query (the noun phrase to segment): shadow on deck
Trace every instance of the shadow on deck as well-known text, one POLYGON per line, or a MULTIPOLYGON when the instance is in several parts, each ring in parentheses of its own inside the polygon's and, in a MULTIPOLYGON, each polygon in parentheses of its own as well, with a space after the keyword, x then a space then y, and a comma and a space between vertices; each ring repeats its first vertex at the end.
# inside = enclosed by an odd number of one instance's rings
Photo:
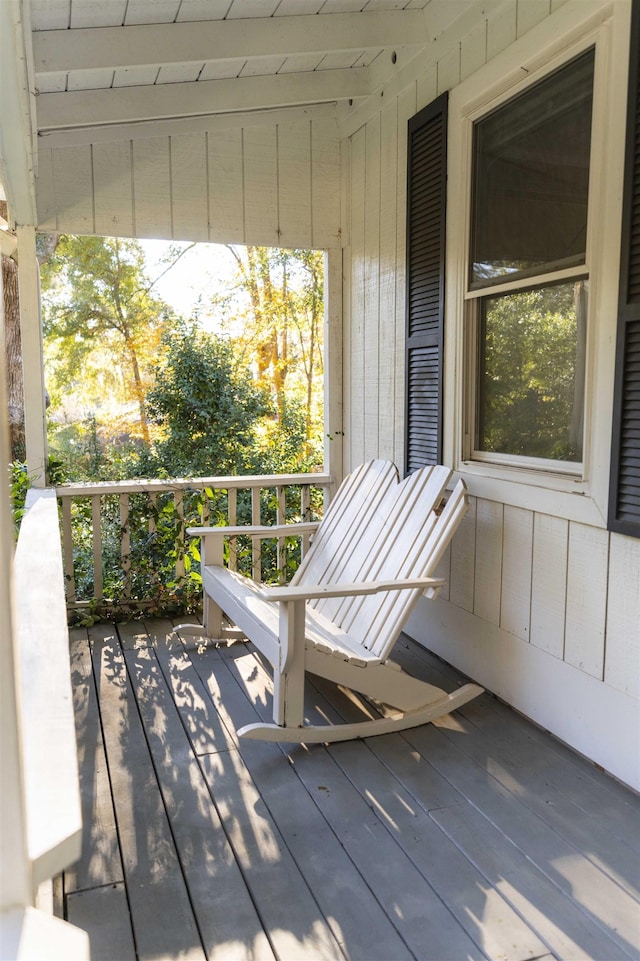
MULTIPOLYGON (((69 921, 89 931, 93 961, 216 959, 220 961, 304 961, 314 958, 360 961, 466 961, 470 959, 638 959, 640 939, 640 806, 636 796, 487 694, 447 718, 408 732, 331 745, 295 746, 237 740, 234 729, 270 715, 270 679, 250 646, 186 649, 165 620, 72 630, 71 647, 85 829, 82 859, 56 883, 59 904, 69 921)), ((393 655, 410 671, 453 691, 461 678, 407 638, 397 645, 393 655)), ((355 703, 333 686, 319 681, 308 689, 308 707, 316 724, 320 715, 354 720, 355 703)))

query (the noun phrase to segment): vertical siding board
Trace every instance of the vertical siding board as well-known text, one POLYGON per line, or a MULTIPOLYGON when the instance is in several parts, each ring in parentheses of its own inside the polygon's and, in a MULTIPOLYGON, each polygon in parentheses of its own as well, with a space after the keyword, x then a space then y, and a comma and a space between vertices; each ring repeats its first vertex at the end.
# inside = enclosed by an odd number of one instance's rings
POLYGON ((383 109, 381 117, 381 154, 380 225, 380 254, 379 261, 380 283, 379 310, 379 455, 394 460, 394 442, 396 415, 396 371, 400 357, 396 348, 396 341, 397 211, 396 202, 397 181, 398 105, 395 99, 383 109))
POLYGON ((609 574, 609 587, 607 611, 605 662, 604 678, 606 683, 636 699, 640 699, 640 539, 613 534, 610 543, 609 574))
POLYGON ((279 207, 278 211, 279 243, 285 247, 299 247, 310 248, 312 244, 311 219, 311 131, 309 121, 289 124, 278 125, 278 187, 279 207))
POLYGON ((54 186, 58 213, 58 230, 69 233, 86 234, 94 234, 92 149, 90 145, 65 148, 56 148, 52 150, 54 186))
POLYGON ((171 210, 171 181, 169 139, 165 137, 139 140, 133 141, 133 187, 135 231, 137 237, 156 239, 172 239, 171 210))
POLYGON ((350 341, 347 348, 350 388, 350 405, 347 443, 351 452, 351 464, 358 464, 364 460, 364 414, 363 401, 364 379, 364 347, 365 239, 365 129, 361 128, 352 136, 351 155, 351 259, 351 294, 350 341))
POLYGON ((460 45, 458 42, 442 59, 438 61, 437 80, 437 93, 440 94, 451 90, 460 83, 461 67, 461 56, 460 45))
POLYGON ((432 64, 418 80, 416 86, 416 91, 415 108, 410 115, 411 117, 417 111, 422 109, 434 100, 438 94, 438 69, 437 64, 432 64))
POLYGON ((476 503, 476 556, 474 594, 474 614, 497 626, 500 624, 503 533, 503 504, 479 498, 476 503))
POLYGON ((446 578, 446 583, 442 588, 439 595, 443 600, 450 600, 451 561, 451 544, 449 544, 446 549, 438 565, 434 572, 433 576, 437 578, 446 578))
POLYGON ((566 597, 568 539, 568 523, 565 519, 539 514, 535 514, 534 521, 533 561, 531 616, 531 644, 561 659, 564 652, 565 611, 566 597))
POLYGON ((599 679, 603 679, 605 623, 607 599, 608 535, 606 531, 571 522, 569 533, 569 548, 567 586, 567 623, 565 643, 565 661, 599 679))
POLYGON ((174 239, 192 241, 208 241, 207 176, 206 138, 205 133, 198 133, 171 137, 172 222, 174 239))
POLYGON ((517 12, 517 0, 508 0, 508 2, 491 13, 487 22, 487 60, 491 59, 516 41, 517 12))
POLYGON ((449 600, 454 604, 472 613, 474 605, 474 569, 476 561, 476 497, 469 497, 469 508, 462 521, 451 543, 451 567, 449 600))
POLYGON ((516 29, 518 39, 548 16, 550 11, 550 0, 518 0, 516 29))
POLYGON ((311 242, 314 249, 322 249, 335 246, 341 241, 343 219, 341 213, 341 187, 340 142, 336 124, 324 122, 312 122, 311 131, 311 146, 312 238, 311 242))
POLYGON ((133 230, 131 141, 108 143, 97 143, 93 145, 93 168, 95 203, 95 230, 98 235, 128 237, 132 236, 133 230))
POLYGON ((277 167, 277 144, 276 127, 246 127, 243 132, 244 154, 245 242, 252 245, 278 246, 277 200, 278 196, 277 167))
POLYGON ((380 179, 381 175, 380 148, 381 122, 378 114, 366 125, 365 182, 365 203, 364 273, 364 340, 363 344, 364 362, 364 460, 377 457, 379 452, 379 391, 380 383, 379 360, 379 309, 380 265, 380 179))
POLYGON ((486 63, 487 55, 487 22, 484 18, 461 40, 460 63, 460 71, 461 81, 463 81, 486 63))
POLYGON ((40 148, 38 156, 38 174, 36 184, 37 205, 38 213, 38 225, 40 229, 47 229, 55 231, 57 226, 56 215, 56 203, 54 183, 53 159, 51 149, 40 148))
POLYGON ((208 161, 209 222, 209 239, 214 242, 239 244, 244 242, 243 155, 243 139, 241 127, 209 132, 207 139, 208 161))
POLYGON ((502 572, 501 628, 526 641, 530 639, 530 621, 533 527, 533 513, 528 510, 505 505, 504 512, 503 561, 502 572))

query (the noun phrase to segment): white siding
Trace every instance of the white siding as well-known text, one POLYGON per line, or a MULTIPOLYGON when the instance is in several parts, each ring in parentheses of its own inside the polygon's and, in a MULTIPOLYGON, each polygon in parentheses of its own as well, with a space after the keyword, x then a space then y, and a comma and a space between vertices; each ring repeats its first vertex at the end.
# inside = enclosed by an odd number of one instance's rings
MULTIPOLYGON (((552 512, 554 505, 533 511, 522 498, 518 506, 502 503, 484 483, 437 572, 449 579, 434 613, 426 601, 411 619, 410 630, 418 639, 577 747, 623 778, 634 778, 633 746, 620 750, 611 718, 638 715, 630 698, 640 699, 640 543, 552 512), (591 703, 580 701, 586 691, 591 703)), ((462 82, 561 7, 566 0, 510 0, 501 4, 487 4, 487 16, 468 24, 468 34, 441 38, 434 45, 434 60, 416 71, 405 87, 381 98, 379 112, 371 110, 350 133, 350 237, 345 252, 345 286, 344 351, 349 416, 346 420, 345 469, 357 464, 365 455, 393 456, 402 470, 404 451, 404 278, 406 207, 406 131, 408 119, 442 92, 462 82), (391 350, 395 357, 394 384, 389 383, 391 350), (397 128, 397 151, 388 143, 397 128), (378 249, 378 265, 369 264, 378 249), (378 278, 378 297, 371 284, 378 278), (377 450, 371 444, 377 429, 377 450)), ((449 168, 449 191, 457 189, 454 168, 449 168)), ((445 435, 450 436, 455 426, 445 420, 445 435)))
POLYGON ((340 142, 336 123, 321 119, 288 123, 255 125, 239 128, 223 125, 216 129, 126 141, 43 148, 40 153, 40 173, 37 184, 40 227, 61 232, 227 243, 240 243, 324 249, 341 245, 340 142))

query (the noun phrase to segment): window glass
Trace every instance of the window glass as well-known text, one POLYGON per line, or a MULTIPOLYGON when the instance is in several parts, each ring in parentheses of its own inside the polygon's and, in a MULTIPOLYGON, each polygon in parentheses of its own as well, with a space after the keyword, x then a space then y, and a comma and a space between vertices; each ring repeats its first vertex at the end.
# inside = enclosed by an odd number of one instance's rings
POLYGON ((481 307, 478 374, 478 407, 476 449, 480 451, 572 462, 582 461, 583 411, 586 331, 586 284, 583 280, 509 294, 482 298, 481 307))
POLYGON ((481 287, 498 279, 524 277, 583 263, 585 258, 594 57, 594 51, 590 50, 474 124, 474 166, 470 282, 472 287, 481 287))

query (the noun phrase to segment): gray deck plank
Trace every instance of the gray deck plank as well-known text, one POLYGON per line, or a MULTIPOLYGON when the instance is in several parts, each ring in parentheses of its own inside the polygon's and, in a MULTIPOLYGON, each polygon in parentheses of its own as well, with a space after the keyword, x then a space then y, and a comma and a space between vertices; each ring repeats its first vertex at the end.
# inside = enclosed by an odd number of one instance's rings
POLYGON ((114 811, 100 722, 97 694, 92 672, 88 637, 86 629, 75 629, 70 632, 70 660, 78 755, 79 776, 83 824, 88 827, 83 832, 81 858, 64 872, 64 887, 66 892, 79 891, 123 881, 123 869, 118 845, 114 811))
MULTIPOLYGON (((429 811, 464 804, 463 798, 421 757, 416 754, 400 734, 368 738, 364 744, 352 741, 329 745, 329 751, 362 796, 369 801, 382 822, 464 928, 489 958, 519 960, 539 958, 547 952, 548 947, 497 890, 488 885, 484 876, 429 815, 429 811)), ((358 710, 351 699, 335 694, 328 682, 315 678, 316 700, 322 700, 322 692, 332 697, 337 722, 358 720, 358 710)), ((323 714, 333 711, 329 703, 320 703, 323 714)))
POLYGON ((69 922, 85 930, 89 936, 91 961, 136 961, 136 953, 124 883, 118 883, 67 894, 67 918, 69 922))
MULTIPOLYGON (((340 945, 344 946, 347 957, 384 961, 390 958, 400 961, 413 957, 394 928, 385 917, 366 883, 355 868, 277 745, 241 740, 240 750, 262 799, 274 820, 287 847, 303 874, 316 901, 340 945)), ((212 651, 193 659, 202 678, 211 688, 219 708, 230 721, 239 724, 257 719, 257 715, 217 652, 212 651)))
MULTIPOLYGON (((135 690, 138 705, 180 862, 189 892, 189 896, 208 958, 212 961, 243 961, 248 957, 260 961, 273 961, 274 955, 242 876, 205 780, 182 724, 176 707, 152 648, 139 646, 124 653, 135 690)), ((223 758, 217 757, 217 764, 235 765, 228 750, 223 758)))
POLYGON ((89 629, 94 667, 100 701, 106 752, 114 795, 119 838, 137 953, 140 961, 156 961, 177 957, 189 961, 204 961, 205 955, 195 921, 147 747, 127 673, 123 655, 113 628, 98 625, 89 629))
MULTIPOLYGON (((402 849, 397 845, 370 806, 355 789, 323 745, 312 745, 308 749, 301 746, 290 747, 288 752, 289 761, 361 874, 366 878, 379 903, 396 926, 408 946, 421 961, 457 961, 461 959, 485 958, 484 954, 468 935, 402 849)), ((264 696, 264 686, 257 660, 248 655, 243 656, 230 649, 225 661, 234 667, 258 705, 258 713, 268 720, 271 709, 264 696)), ((280 765, 287 762, 283 754, 280 765)))
MULTIPOLYGON (((507 749, 511 765, 535 772, 543 772, 551 784, 572 801, 586 814, 598 821, 601 829, 605 834, 612 834, 640 852, 640 805, 638 797, 587 759, 582 757, 547 732, 522 716, 492 695, 487 694, 464 705, 458 713, 480 728, 499 745, 507 749)), ((444 681, 453 687, 464 679, 455 670, 404 636, 398 644, 399 660, 410 672, 427 679, 435 673, 442 675, 444 681)))
MULTIPOLYGON (((72 634, 71 651, 85 818, 84 859, 63 878, 67 918, 90 932, 94 959, 149 961, 309 961, 434 961, 490 958, 499 961, 639 961, 640 916, 634 860, 637 796, 487 694, 449 717, 411 731, 358 741, 305 747, 237 739, 236 727, 271 715, 271 680, 258 655, 243 646, 204 649, 196 640, 188 652, 168 621, 152 620, 117 626, 102 625, 72 634), (91 637, 95 687, 86 634, 91 637)), ((451 690, 461 682, 460 674, 404 637, 397 658, 409 671, 451 690)), ((333 684, 310 678, 308 716, 353 719, 357 708, 333 684)))
POLYGON ((486 757, 484 768, 470 756, 465 740, 470 737, 458 719, 448 718, 425 727, 405 732, 404 738, 449 780, 472 805, 482 810, 486 817, 530 859, 567 896, 571 898, 618 944, 633 957, 638 948, 638 903, 526 806, 518 796, 505 788, 491 772, 494 762, 490 755, 486 757))
POLYGON ((631 955, 615 942, 568 897, 564 897, 548 877, 472 804, 465 804, 431 812, 434 819, 484 875, 487 884, 494 886, 528 922, 561 961, 626 961, 631 955))
MULTIPOLYGON (((284 959, 343 959, 344 955, 330 925, 310 892, 307 880, 293 857, 254 780, 252 770, 246 765, 244 756, 234 748, 223 756, 218 749, 200 755, 199 762, 217 806, 245 880, 277 955, 284 959)), ((200 702, 205 699, 206 689, 188 657, 176 651, 171 654, 172 667, 168 657, 169 647, 158 642, 158 654, 165 668, 167 679, 178 687, 182 704, 187 690, 187 700, 200 702)), ((214 691, 219 683, 229 688, 220 694, 220 704, 231 701, 237 687, 213 649, 200 669, 211 682, 212 672, 217 674, 214 691)), ((259 753, 258 763, 268 769, 272 761, 274 745, 255 745, 259 753)), ((202 745, 202 728, 195 727, 196 744, 202 745)), ((191 726, 191 716, 187 707, 187 724, 191 726)), ((244 702, 251 712, 251 707, 244 697, 244 702)))

